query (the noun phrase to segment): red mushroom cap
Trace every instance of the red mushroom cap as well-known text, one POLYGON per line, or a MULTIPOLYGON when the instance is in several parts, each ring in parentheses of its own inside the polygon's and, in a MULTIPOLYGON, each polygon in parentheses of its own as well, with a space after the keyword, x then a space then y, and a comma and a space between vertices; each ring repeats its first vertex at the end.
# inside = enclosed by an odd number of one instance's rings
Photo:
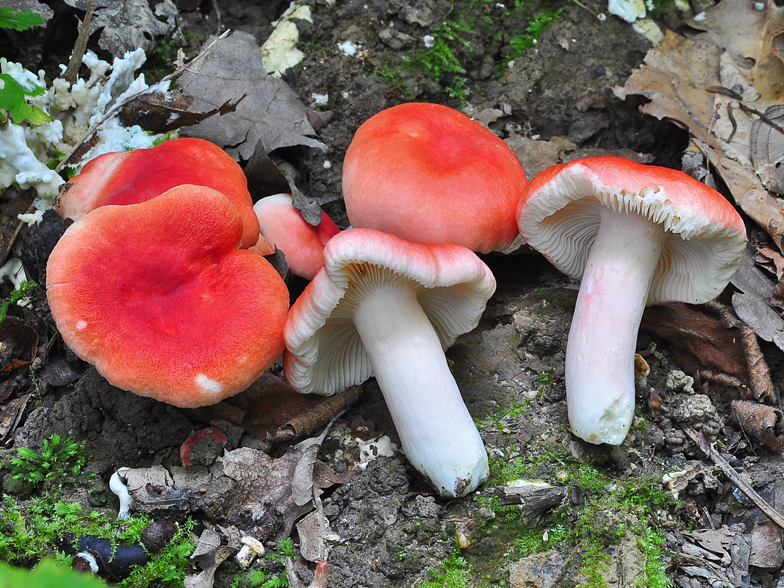
POLYGON ((246 388, 281 355, 284 347, 283 330, 290 296, 280 276, 265 259, 252 251, 238 249, 244 228, 237 210, 223 194, 206 187, 182 185, 146 202, 125 206, 105 206, 91 212, 69 227, 52 252, 47 265, 47 296, 57 326, 68 346, 85 361, 92 363, 111 385, 181 407, 195 407, 213 404, 246 388))
POLYGON ((425 243, 450 243, 462 245, 474 251, 486 252, 507 249, 517 237, 516 206, 527 180, 526 174, 511 148, 489 130, 458 111, 437 104, 407 103, 387 109, 370 118, 359 127, 347 151, 343 166, 343 190, 346 207, 352 226, 370 228, 393 234, 412 242, 425 243))
POLYGON ((310 225, 293 205, 293 197, 289 194, 277 194, 260 199, 254 206, 259 222, 261 233, 259 241, 254 248, 263 255, 273 254, 276 247, 281 250, 292 273, 310 280, 324 266, 323 253, 324 245, 341 230, 326 213, 322 212, 322 220, 318 226, 310 225))
POLYGON ((241 216, 244 229, 242 247, 247 248, 255 244, 258 238, 259 227, 243 170, 227 153, 209 141, 196 138, 181 138, 167 141, 151 149, 139 149, 131 151, 105 153, 88 162, 79 173, 66 184, 57 199, 55 209, 61 217, 77 220, 89 212, 101 206, 134 204, 146 201, 174 187, 184 184, 193 184, 212 188, 224 194, 237 208, 241 216))

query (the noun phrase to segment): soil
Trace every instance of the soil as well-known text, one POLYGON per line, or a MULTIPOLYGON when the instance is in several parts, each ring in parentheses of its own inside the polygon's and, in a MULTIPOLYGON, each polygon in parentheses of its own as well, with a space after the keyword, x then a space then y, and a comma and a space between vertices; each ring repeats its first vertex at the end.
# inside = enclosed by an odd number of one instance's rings
MULTIPOLYGON (((678 168, 689 138, 683 129, 641 114, 635 99, 618 100, 613 93, 640 64, 652 44, 617 16, 595 17, 607 11, 605 2, 556 0, 546 6, 534 1, 508 19, 512 6, 474 0, 339 0, 335 6, 313 0, 313 23, 296 22, 307 57, 285 78, 312 111, 318 136, 329 151, 294 149, 275 154, 291 163, 299 174, 298 186, 344 227, 348 225, 341 199, 341 159, 357 127, 373 114, 403 101, 432 101, 475 113, 496 111, 488 126, 506 140, 521 136, 547 140, 560 136, 580 148, 625 149, 648 155, 657 164, 678 168), (444 35, 443 22, 474 22, 450 45, 466 74, 442 71, 435 77, 404 63, 415 63, 426 35, 444 35), (511 41, 543 9, 562 11, 533 46, 506 66, 511 41), (336 47, 348 40, 361 50, 350 57, 336 47), (326 108, 315 105, 316 94, 330 97, 326 108)), ((491 455, 506 462, 521 458, 542 464, 532 477, 559 486, 564 463, 589 461, 614 484, 649 476, 660 481, 666 472, 692 471, 676 491, 682 503, 659 516, 658 527, 667 538, 666 574, 679 586, 712 586, 712 577, 686 571, 684 529, 725 529, 748 538, 762 517, 711 464, 680 427, 702 431, 712 442, 721 437, 735 467, 749 475, 757 491, 773 503, 784 464, 779 455, 745 438, 732 418, 729 402, 738 396, 731 386, 690 384, 667 342, 643 330, 637 345, 651 367, 646 384, 662 393, 661 409, 649 409, 647 393, 639 392, 632 435, 619 447, 588 445, 569 433, 563 378, 565 347, 578 284, 556 271, 537 254, 485 257, 499 284, 478 329, 461 337, 447 353, 460 388, 491 455)), ((510 546, 515 534, 482 499, 495 493, 492 483, 473 496, 448 502, 435 495, 399 452, 358 467, 357 435, 397 437, 377 385, 372 380, 364 384, 361 399, 335 423, 318 456, 337 471, 357 470, 357 475, 325 492, 322 505, 331 528, 328 559, 330 587, 403 588, 428 580, 455 548, 455 536, 472 567, 467 586, 574 586, 586 580, 566 543, 554 546, 537 560, 525 560, 510 546), (534 564, 556 570, 537 579, 521 580, 534 564)), ((288 444, 264 445, 234 426, 115 389, 55 340, 36 367, 40 377, 34 400, 5 452, 10 456, 21 446, 35 447, 55 432, 87 440, 91 458, 87 467, 105 484, 118 466, 141 468, 170 462, 191 433, 211 425, 229 431, 227 450, 250 445, 283 456, 288 444)), ((248 32, 263 43, 287 2, 179 2, 182 33, 213 34, 219 27, 248 32)), ((631 585, 620 556, 636 546, 633 534, 605 551, 611 564, 605 573, 611 585, 631 585)), ((738 586, 783 586, 778 570, 752 566, 738 586)), ((24 319, 53 333, 42 288, 32 307, 21 312, 24 319)), ((776 385, 784 381, 782 355, 776 348, 763 347, 776 385)), ((661 27, 689 33, 681 21, 688 15, 671 9, 656 19, 661 27)), ((5 376, 17 397, 28 391, 33 384, 22 370, 5 376)), ((634 516, 604 511, 597 523, 635 525, 634 516)), ((219 570, 214 585, 229 586, 233 576, 219 570)), ((565 500, 579 507, 581 498, 573 492, 565 500)), ((117 507, 114 495, 105 494, 109 506, 117 507)))

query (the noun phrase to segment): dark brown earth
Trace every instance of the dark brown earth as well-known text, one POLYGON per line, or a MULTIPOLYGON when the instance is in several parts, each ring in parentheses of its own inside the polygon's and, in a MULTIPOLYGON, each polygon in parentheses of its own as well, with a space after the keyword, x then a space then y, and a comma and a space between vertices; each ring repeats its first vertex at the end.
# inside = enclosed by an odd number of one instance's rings
MULTIPOLYGON (((681 376, 696 375, 693 364, 683 365, 669 341, 643 329, 637 346, 652 368, 647 383, 662 394, 661 411, 651 412, 646 394, 639 393, 632 435, 619 448, 591 446, 569 434, 563 381, 565 345, 578 285, 552 268, 537 254, 485 258, 499 284, 478 329, 460 338, 447 353, 460 388, 491 455, 503 464, 519 459, 536 466, 526 470, 526 477, 569 489, 564 500, 573 510, 562 521, 575 526, 590 494, 571 472, 590 461, 609 487, 650 477, 662 495, 673 489, 681 502, 653 507, 653 514, 608 507, 594 513, 595 526, 624 530, 604 548, 608 586, 631 586, 640 569, 624 557, 638 548, 642 517, 666 539, 663 561, 667 577, 678 586, 784 586, 779 570, 749 565, 748 551, 755 525, 765 518, 683 433, 683 427, 704 432, 752 482, 757 491, 780 510, 784 502, 781 455, 744 436, 733 419, 730 402, 739 397, 737 388, 720 384, 691 385, 681 376), (724 547, 701 552, 682 533, 702 529, 726 531, 724 547), (678 473, 683 483, 665 487, 661 480, 664 473, 678 473), (731 584, 716 583, 731 573, 741 573, 731 584), (716 569, 714 576, 693 569, 716 569)), ((404 101, 439 102, 474 114, 499 110, 488 119, 490 128, 512 144, 519 136, 546 140, 560 136, 582 149, 631 150, 660 165, 678 168, 689 138, 684 130, 640 113, 641 99, 619 100, 613 93, 641 63, 652 44, 617 17, 595 18, 608 10, 603 1, 526 3, 523 11, 481 0, 339 0, 335 6, 312 0, 313 23, 298 21, 301 45, 307 57, 285 78, 312 113, 318 138, 329 150, 287 149, 273 155, 291 163, 299 174, 298 187, 345 227, 348 223, 341 199, 341 159, 357 127, 374 113, 404 101), (442 71, 435 76, 416 65, 426 35, 444 35, 444 22, 474 22, 448 44, 465 73, 442 71), (543 8, 563 11, 532 47, 505 67, 511 42, 543 8), (336 48, 346 40, 363 49, 351 58, 336 48), (329 95, 328 106, 316 107, 313 94, 329 95)), ((328 553, 330 587, 403 588, 429 581, 455 547, 456 533, 468 564, 465 586, 576 586, 586 581, 579 553, 590 548, 578 539, 547 546, 539 560, 524 560, 529 553, 512 545, 525 531, 483 502, 508 480, 495 478, 477 495, 448 502, 434 495, 400 453, 372 461, 353 478, 327 491, 322 500, 332 533, 328 553), (521 580, 538 565, 539 580, 521 580)), ((248 445, 281 457, 287 444, 262 444, 237 427, 116 390, 57 342, 36 366, 40 385, 5 453, 12 455, 19 446, 36 446, 55 432, 87 440, 91 458, 86 469, 99 475, 99 488, 119 466, 145 467, 175 460, 181 443, 195 431, 211 425, 231 432, 226 450, 248 445)), ((261 45, 286 2, 179 1, 181 28, 192 50, 220 28, 252 33, 261 45)), ((340 473, 357 467, 357 436, 396 435, 378 387, 370 380, 358 402, 335 423, 319 456, 340 473)), ((13 55, 7 41, 0 53, 52 72, 52 44, 64 55, 73 39, 60 31, 13 55)), ((53 329, 42 287, 32 308, 17 313, 43 330, 53 329)), ((776 387, 784 381, 782 354, 776 347, 762 345, 776 387)), ((661 27, 689 34, 682 20, 691 15, 670 8, 656 18, 661 27)), ((4 376, 17 397, 31 390, 32 383, 23 370, 4 376)), ((233 576, 220 569, 214 585, 229 586, 233 576)), ((540 536, 556 524, 545 518, 537 532, 540 536)), ((64 8, 60 23, 72 23, 73 13, 64 8)), ((116 499, 107 493, 108 506, 116 508, 116 499)))

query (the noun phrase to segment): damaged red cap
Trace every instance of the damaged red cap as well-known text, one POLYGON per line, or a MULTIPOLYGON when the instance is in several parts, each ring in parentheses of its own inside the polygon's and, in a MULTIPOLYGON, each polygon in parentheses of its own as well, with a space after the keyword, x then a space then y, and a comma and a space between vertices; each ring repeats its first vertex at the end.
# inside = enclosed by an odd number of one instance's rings
POLYGON ((182 185, 146 202, 124 206, 101 206, 70 226, 53 250, 47 265, 47 296, 57 326, 68 346, 85 361, 92 363, 111 385, 181 407, 208 406, 239 392, 252 383, 283 352, 283 329, 290 296, 280 276, 264 258, 251 251, 238 249, 243 226, 236 208, 220 193, 204 186, 182 185))
POLYGON ((321 222, 316 226, 311 226, 294 206, 292 194, 275 194, 261 199, 253 206, 260 224, 261 235, 254 249, 263 255, 273 254, 276 248, 281 250, 290 269, 293 274, 312 280, 315 275, 324 265, 323 254, 324 245, 341 230, 323 210, 321 222))
POLYGON ((95 158, 86 164, 79 173, 66 184, 57 198, 55 209, 61 217, 78 220, 91 211, 101 206, 134 204, 146 201, 174 187, 184 184, 191 184, 213 188, 226 196, 239 211, 243 224, 242 247, 247 248, 253 246, 258 239, 259 226, 243 170, 227 153, 209 141, 196 138, 181 138, 167 141, 151 149, 139 149, 131 151, 106 153, 95 158))

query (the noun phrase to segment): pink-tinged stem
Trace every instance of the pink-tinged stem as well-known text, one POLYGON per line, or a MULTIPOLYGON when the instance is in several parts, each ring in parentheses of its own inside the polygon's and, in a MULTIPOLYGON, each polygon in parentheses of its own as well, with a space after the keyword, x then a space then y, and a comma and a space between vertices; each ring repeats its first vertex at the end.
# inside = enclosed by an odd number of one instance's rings
POLYGON ((586 265, 570 331, 566 357, 566 383, 569 418, 573 434, 591 443, 618 445, 622 443, 632 422, 635 401, 633 365, 638 330, 652 280, 663 246, 664 230, 661 226, 633 213, 619 213, 603 207, 601 211, 601 224, 586 265))

